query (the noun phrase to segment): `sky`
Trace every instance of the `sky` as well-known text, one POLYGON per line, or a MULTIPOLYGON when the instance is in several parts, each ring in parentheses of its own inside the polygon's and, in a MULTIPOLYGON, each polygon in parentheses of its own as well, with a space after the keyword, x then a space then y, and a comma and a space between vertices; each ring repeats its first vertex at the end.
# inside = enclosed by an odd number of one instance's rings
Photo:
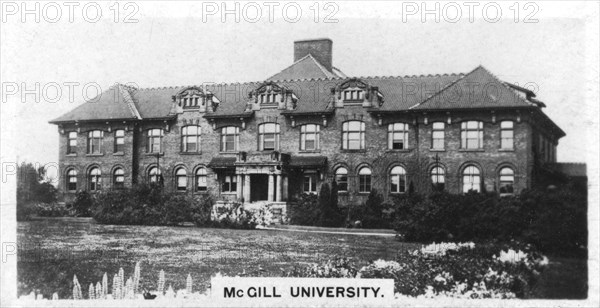
MULTIPOLYGON (((26 161, 43 164, 58 162, 58 128, 48 122, 84 102, 86 97, 93 97, 98 86, 104 90, 117 82, 134 84, 140 87, 182 86, 212 82, 238 82, 263 80, 293 63, 293 40, 327 37, 333 40, 333 64, 349 76, 374 76, 466 73, 481 64, 504 81, 530 86, 547 106, 544 111, 568 135, 559 141, 558 160, 568 162, 588 162, 597 172, 598 128, 598 4, 577 2, 536 2, 533 8, 520 3, 518 13, 512 2, 498 2, 484 13, 482 3, 470 14, 468 6, 459 1, 460 19, 448 4, 440 1, 439 22, 431 15, 422 16, 421 2, 399 3, 385 2, 300 2, 283 10, 283 3, 274 7, 271 22, 265 2, 253 2, 263 10, 257 16, 254 4, 236 2, 240 7, 236 14, 221 16, 221 2, 194 3, 188 2, 132 1, 130 5, 110 2, 92 2, 84 13, 82 3, 70 13, 67 5, 57 8, 40 3, 39 16, 12 14, 14 7, 4 5, 0 33, 0 78, 2 82, 1 141, 3 162, 26 161), (36 83, 40 89, 39 103, 27 90, 35 91, 36 83), (98 8, 103 17, 94 23, 94 8, 98 8), (294 11, 299 6, 302 17, 296 22, 294 11), (59 11, 63 14, 57 22, 52 22, 59 11), (497 5, 501 10, 500 15, 493 13, 497 5)), ((436 9, 433 1, 424 9, 436 9)), ((235 9, 234 2, 225 8, 235 9)))

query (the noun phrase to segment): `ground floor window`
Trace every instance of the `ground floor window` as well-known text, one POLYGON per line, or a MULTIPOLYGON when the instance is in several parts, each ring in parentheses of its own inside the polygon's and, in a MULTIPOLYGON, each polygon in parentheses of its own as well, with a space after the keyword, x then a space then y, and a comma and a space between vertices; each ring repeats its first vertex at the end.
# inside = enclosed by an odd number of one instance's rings
POLYGON ((348 171, 345 167, 341 167, 336 170, 335 175, 335 180, 337 183, 339 193, 340 192, 347 192, 348 190, 348 171))
POLYGON ((463 193, 468 193, 469 191, 480 192, 481 190, 481 181, 480 170, 475 166, 471 165, 466 167, 463 171, 463 193))
POLYGON ((73 169, 70 169, 67 173, 67 190, 71 191, 75 191, 77 188, 77 171, 73 169))
POLYGON ((405 193, 406 191, 406 172, 404 168, 400 166, 395 166, 390 172, 390 192, 393 193, 405 193))
POLYGON ((499 190, 501 194, 510 194, 514 193, 514 187, 513 189, 514 181, 514 170, 508 167, 505 167, 500 170, 499 175, 500 185, 499 190))
POLYGON ((223 177, 222 186, 222 190, 220 190, 224 193, 228 193, 235 192, 237 191, 237 180, 235 175, 226 175, 223 177))
POLYGON ((310 174, 305 174, 303 177, 303 192, 308 193, 316 193, 317 191, 316 187, 317 179, 316 173, 308 173, 310 174))
POLYGON ((153 167, 149 169, 148 175, 148 179, 150 183, 158 183, 162 182, 162 174, 160 170, 156 167, 153 167))
POLYGON ((431 171, 431 180, 434 190, 439 191, 443 191, 445 188, 445 172, 443 168, 441 167, 433 167, 431 171))
POLYGON ((359 170, 359 192, 362 193, 369 193, 371 190, 371 169, 367 167, 364 167, 359 170))
POLYGON ((187 189, 187 173, 185 169, 183 168, 178 168, 176 172, 176 180, 177 190, 180 191, 186 191, 187 189))
POLYGON ((89 175, 89 187, 90 191, 97 191, 101 189, 101 172, 99 168, 95 167, 90 170, 89 175))
POLYGON ((207 191, 207 173, 205 168, 199 168, 196 172, 196 191, 203 192, 203 191, 207 191))
POLYGON ((116 168, 113 173, 113 186, 118 189, 124 187, 124 170, 121 168, 116 168))

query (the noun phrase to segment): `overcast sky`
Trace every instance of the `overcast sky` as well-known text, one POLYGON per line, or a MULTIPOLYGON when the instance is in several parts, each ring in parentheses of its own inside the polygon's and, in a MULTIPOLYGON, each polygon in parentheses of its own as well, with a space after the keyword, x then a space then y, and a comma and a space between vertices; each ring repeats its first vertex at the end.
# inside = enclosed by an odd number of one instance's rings
MULTIPOLYGON (((462 18, 456 23, 449 22, 451 10, 436 23, 431 16, 423 23, 418 13, 403 23, 402 16, 409 8, 396 3, 337 2, 335 7, 311 7, 315 2, 301 3, 303 18, 297 22, 285 21, 280 6, 274 8, 274 21, 270 22, 266 6, 261 2, 263 18, 255 23, 248 22, 241 13, 244 3, 240 3, 240 22, 236 23, 232 14, 224 22, 219 14, 208 16, 205 23, 202 19, 203 5, 184 2, 167 4, 154 2, 132 2, 136 6, 125 8, 122 2, 115 24, 115 10, 109 7, 110 3, 99 3, 104 18, 94 23, 84 20, 81 6, 74 8, 73 23, 68 20, 68 7, 62 6, 62 19, 52 24, 43 18, 54 19, 53 8, 49 7, 38 24, 31 15, 22 23, 20 14, 4 16, 1 25, 1 77, 3 85, 2 122, 2 161, 9 161, 18 155, 19 160, 45 163, 58 161, 58 128, 46 122, 83 103, 82 86, 93 82, 105 89, 116 82, 137 84, 141 87, 188 85, 206 82, 236 82, 264 80, 293 62, 293 40, 327 37, 333 40, 333 64, 349 76, 406 75, 468 72, 481 64, 504 81, 521 84, 536 83, 538 98, 546 103, 545 111, 568 135, 559 142, 558 161, 597 162, 598 132, 598 4, 537 2, 538 10, 533 16, 538 23, 524 23, 525 16, 536 8, 521 7, 517 18, 509 7, 511 3, 500 2, 503 20, 495 23, 484 21, 481 10, 475 10, 475 22, 469 22, 468 7, 462 5, 462 18), (47 102, 42 94, 41 102, 35 103, 35 95, 27 95, 23 103, 20 93, 8 96, 6 87, 16 83, 22 91, 22 82, 30 90, 39 82, 41 88, 52 83, 61 85, 62 95, 57 102, 47 102), (69 102, 67 83, 76 83, 73 103, 69 102), (324 17, 335 10, 333 23, 323 23, 324 17), (130 12, 137 23, 122 22, 130 12), (315 23, 315 10, 320 13, 315 23)), ((288 20, 295 16, 288 9, 288 20)), ((55 97, 50 86, 48 96, 55 97)), ((249 8, 247 17, 254 13, 249 8)))

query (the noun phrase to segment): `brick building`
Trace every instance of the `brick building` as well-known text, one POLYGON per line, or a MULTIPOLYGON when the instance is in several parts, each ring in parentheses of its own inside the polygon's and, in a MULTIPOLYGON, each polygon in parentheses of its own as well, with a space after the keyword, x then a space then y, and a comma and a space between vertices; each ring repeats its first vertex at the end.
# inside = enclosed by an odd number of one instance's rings
POLYGON ((364 201, 372 188, 377 189, 385 198, 413 190, 423 193, 432 189, 444 189, 453 193, 496 190, 504 194, 516 193, 535 184, 535 167, 556 161, 556 146, 565 133, 541 111, 545 105, 531 91, 502 81, 481 66, 467 73, 419 76, 348 77, 332 65, 332 41, 327 39, 294 42, 294 63, 264 81, 241 83, 140 89, 117 84, 99 96, 52 121, 59 129, 61 179, 59 187, 67 200, 78 190, 112 189, 146 181, 162 181, 166 188, 188 194, 209 194, 217 200, 237 200, 247 203, 268 201, 282 207, 303 192, 316 193, 322 183, 330 183, 335 179, 339 186, 340 204, 356 204, 364 201))

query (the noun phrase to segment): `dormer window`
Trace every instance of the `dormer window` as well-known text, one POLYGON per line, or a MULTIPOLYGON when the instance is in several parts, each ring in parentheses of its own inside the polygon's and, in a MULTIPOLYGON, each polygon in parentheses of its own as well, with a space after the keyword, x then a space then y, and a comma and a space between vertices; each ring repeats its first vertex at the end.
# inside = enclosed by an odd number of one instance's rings
POLYGON ((261 94, 260 97, 260 103, 263 104, 275 104, 279 101, 281 96, 277 93, 267 93, 265 94, 261 94))
POLYGON ((182 97, 180 102, 180 106, 184 108, 198 108, 200 103, 202 102, 201 98, 199 96, 193 95, 195 96, 183 97, 182 97))
POLYGON ((360 101, 364 99, 364 92, 362 89, 356 88, 349 88, 351 89, 344 90, 343 93, 343 97, 344 101, 360 101))
POLYGON ((203 98, 205 95, 202 89, 193 87, 194 88, 189 88, 182 91, 178 93, 175 97, 177 98, 177 102, 179 106, 185 109, 197 109, 201 106, 204 106, 205 102, 203 98))

